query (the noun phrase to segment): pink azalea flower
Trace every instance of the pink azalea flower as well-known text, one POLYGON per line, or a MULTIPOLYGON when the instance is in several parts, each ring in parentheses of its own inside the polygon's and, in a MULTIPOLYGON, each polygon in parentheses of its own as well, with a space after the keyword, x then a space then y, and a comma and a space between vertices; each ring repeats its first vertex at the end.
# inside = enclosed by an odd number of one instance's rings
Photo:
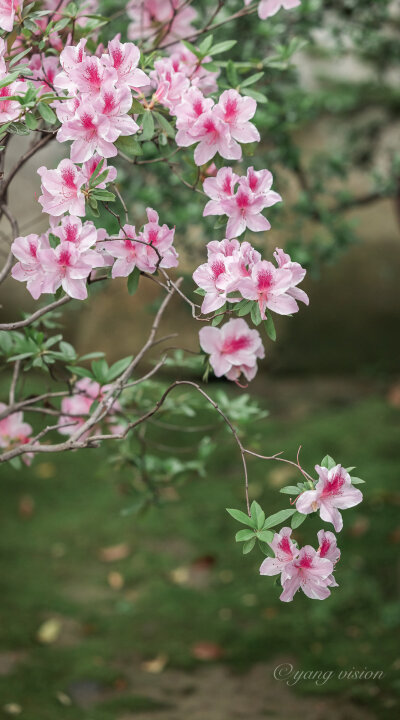
MULTIPOLYGON (((317 535, 319 544, 318 553, 321 558, 326 558, 331 561, 334 566, 340 558, 341 553, 337 547, 337 543, 335 535, 329 531, 320 530, 317 535)), ((333 574, 329 576, 327 584, 332 587, 337 587, 338 585, 333 575, 333 574)))
POLYGON ((220 97, 218 103, 215 108, 215 112, 229 127, 231 137, 241 143, 260 142, 260 136, 258 131, 254 125, 248 121, 254 116, 256 110, 257 104, 255 100, 248 96, 241 96, 234 88, 223 92, 220 97))
POLYGON ((321 518, 325 521, 333 524, 336 532, 339 532, 343 526, 343 519, 338 509, 346 509, 354 506, 360 503, 363 498, 361 491, 352 485, 350 475, 341 465, 337 465, 330 469, 324 468, 317 465, 315 468, 319 478, 314 490, 310 490, 306 491, 300 495, 296 503, 296 507, 299 513, 308 514, 319 510, 321 518))
POLYGON ((172 246, 174 239, 174 235, 175 229, 170 229, 166 224, 159 226, 159 216, 157 212, 151 208, 147 208, 146 211, 148 219, 148 223, 144 225, 143 230, 140 234, 139 238, 150 246, 156 248, 161 258, 160 263, 158 254, 147 248, 148 258, 152 257, 154 264, 154 272, 158 266, 165 268, 177 267, 178 263, 178 256, 176 250, 172 246))
POLYGON ((264 350, 261 338, 257 330, 251 330, 243 319, 238 318, 230 320, 220 328, 208 326, 201 329, 199 333, 200 344, 203 351, 210 355, 209 361, 217 378, 225 374, 228 379, 236 380, 238 375, 238 368, 247 376, 248 372, 251 380, 255 375, 257 364, 257 358, 264 358, 264 350))
POLYGON ((36 87, 42 87, 42 92, 48 92, 53 90, 54 82, 56 75, 60 69, 58 56, 51 56, 45 57, 35 52, 31 57, 29 64, 29 68, 33 71, 33 76, 29 77, 36 87))
POLYGON ((115 167, 107 164, 107 161, 99 156, 100 155, 96 154, 92 158, 84 163, 82 167, 82 173, 88 185, 93 174, 97 168, 101 160, 103 160, 101 170, 98 176, 102 175, 106 171, 108 172, 106 179, 101 182, 96 184, 95 187, 101 189, 106 189, 107 183, 114 182, 117 176, 117 171, 115 167))
POLYGON ((7 51, 7 47, 4 39, 0 37, 0 78, 2 78, 6 76, 7 72, 6 66, 5 59, 4 57, 7 51))
MULTIPOLYGON (((24 421, 22 412, 15 412, 0 420, 0 447, 2 448, 11 449, 17 445, 26 444, 31 440, 32 428, 30 424, 25 422, 24 421)), ((27 453, 21 457, 26 464, 29 465, 33 457, 33 453, 27 453)), ((7 406, 3 403, 0 402, 0 412, 7 410, 7 406)))
POLYGON ((284 527, 277 533, 275 533, 272 541, 268 543, 271 548, 274 552, 275 558, 267 557, 260 566, 260 574, 270 576, 278 574, 282 574, 282 583, 286 578, 285 569, 299 554, 299 550, 297 546, 291 539, 292 528, 284 527))
POLYGON ((104 229, 97 229, 91 221, 82 222, 80 218, 71 215, 67 215, 61 219, 60 225, 51 229, 52 234, 59 238, 61 242, 71 242, 81 253, 94 246, 99 241, 103 241, 107 233, 104 229))
POLYGON ((170 58, 162 58, 155 61, 154 66, 155 70, 150 72, 150 77, 152 84, 156 89, 156 95, 160 103, 169 109, 172 114, 174 114, 177 106, 182 102, 182 99, 188 91, 191 83, 184 73, 176 70, 170 58), (162 94, 158 91, 160 87, 164 88, 162 94))
POLYGON ((105 82, 98 97, 94 103, 94 107, 97 111, 99 115, 109 118, 114 130, 118 131, 118 134, 126 136, 134 134, 138 131, 139 127, 135 121, 128 114, 132 105, 132 95, 130 89, 126 86, 115 88, 110 82, 105 82))
POLYGON ((125 225, 119 234, 119 239, 111 240, 100 244, 100 248, 106 253, 116 259, 112 269, 112 277, 127 277, 136 267, 142 272, 154 273, 157 261, 157 253, 143 242, 134 241, 140 239, 133 226, 125 225))
POLYGON ((182 147, 186 147, 191 145, 196 141, 191 133, 192 126, 201 115, 212 108, 213 104, 213 100, 209 98, 206 99, 198 88, 194 87, 190 87, 185 94, 183 101, 178 104, 175 108, 176 124, 178 131, 176 135, 176 144, 182 147))
POLYGON ((121 43, 119 34, 108 43, 108 54, 103 54, 102 59, 104 64, 113 68, 117 74, 117 86, 125 86, 134 89, 145 86, 149 84, 149 78, 142 70, 137 67, 140 59, 140 52, 138 47, 132 43, 121 43))
MULTIPOLYGON (((301 4, 301 0, 261 0, 258 7, 258 14, 261 19, 265 19, 274 15, 282 8, 288 10, 297 7, 301 4)), ((249 4, 250 0, 245 0, 245 4, 249 4)))
POLYGON ((62 70, 54 79, 54 84, 56 88, 67 90, 70 93, 76 93, 77 89, 77 85, 71 80, 71 73, 85 60, 89 57, 85 52, 85 48, 87 40, 86 38, 82 38, 77 45, 67 45, 61 53, 59 58, 62 70))
POLYGON ((222 206, 222 201, 231 198, 234 193, 234 188, 239 178, 239 176, 234 173, 230 167, 224 167, 217 171, 216 177, 209 177, 204 180, 203 185, 203 190, 211 199, 206 205, 203 212, 203 216, 216 215, 224 214, 224 210, 222 206))
POLYGON ((223 211, 229 218, 227 225, 226 234, 228 238, 236 237, 244 232, 246 227, 255 232, 271 229, 269 221, 260 213, 266 205, 266 201, 263 195, 256 196, 249 190, 244 185, 240 185, 237 191, 233 197, 224 199, 221 204, 223 211))
MULTIPOLYGON (((98 383, 87 378, 82 378, 75 384, 74 388, 77 392, 70 396, 63 398, 61 404, 61 414, 58 423, 58 433, 65 435, 71 435, 84 424, 88 417, 92 406, 95 401, 101 401, 109 388, 109 385, 102 386, 98 383)), ((109 426, 109 430, 113 433, 117 433, 122 429, 122 425, 117 425, 116 415, 112 414, 107 416, 106 421, 109 426)), ((118 411, 122 409, 117 400, 113 405, 113 410, 118 411)), ((92 429, 82 435, 82 439, 86 439, 93 431, 92 429)))
POLYGON ((11 246, 12 253, 16 257, 18 261, 12 268, 11 274, 14 279, 23 282, 27 281, 27 289, 36 301, 43 291, 44 275, 42 265, 38 257, 39 251, 49 247, 48 241, 45 235, 39 236, 35 234, 31 234, 25 237, 17 237, 13 242, 11 246))
POLYGON ((82 61, 74 66, 71 70, 69 74, 70 79, 79 92, 97 96, 105 83, 114 83, 119 79, 116 70, 111 66, 105 66, 101 60, 95 56, 86 56, 82 61))
POLYGON ((7 98, 18 95, 23 95, 27 89, 26 83, 18 80, 6 86, 0 87, 0 125, 7 122, 17 119, 23 112, 20 103, 16 100, 8 100, 7 98))
POLYGON ((19 0, 0 0, 0 29, 4 30, 7 32, 11 32, 14 24, 15 14, 19 9, 20 4, 19 0))
POLYGON ((242 157, 242 151, 240 146, 231 136, 229 125, 220 117, 216 113, 213 108, 202 114, 194 124, 192 130, 193 142, 199 142, 194 153, 194 160, 197 165, 203 165, 213 158, 217 152, 225 159, 238 160, 242 157))
POLYGON ((81 170, 70 159, 63 159, 56 169, 48 169, 42 165, 37 171, 41 178, 42 195, 39 197, 39 201, 43 208, 43 211, 53 216, 59 216, 69 211, 72 215, 85 216, 85 198, 81 188, 85 183, 85 177, 81 170))
POLYGON ((93 268, 101 267, 104 263, 103 259, 95 250, 88 250, 82 253, 73 243, 64 241, 59 244, 55 249, 51 248, 38 251, 38 257, 44 270, 44 279, 42 292, 54 294, 60 285, 69 296, 76 299, 83 300, 87 298, 87 292, 86 281, 93 268))
POLYGON ((92 101, 83 99, 75 113, 74 117, 66 121, 58 131, 57 135, 57 139, 61 142, 73 140, 71 148, 71 160, 74 162, 84 162, 90 159, 96 151, 102 157, 108 158, 117 155, 117 149, 113 143, 114 143, 121 133, 114 123, 106 116, 96 111, 92 101))
POLYGON ((215 311, 224 305, 227 299, 227 294, 235 285, 237 279, 237 275, 230 273, 230 265, 232 258, 228 258, 221 253, 213 253, 209 258, 207 263, 200 265, 193 274, 193 279, 199 287, 206 292, 201 309, 201 313, 207 313, 215 311))
POLYGON ((201 62, 194 54, 182 44, 179 44, 171 55, 171 60, 173 65, 177 71, 181 72, 189 78, 192 87, 196 87, 206 95, 217 92, 218 88, 216 80, 219 75, 219 71, 213 73, 202 66, 211 61, 211 57, 207 56, 203 58, 201 62))
POLYGON ((153 35, 158 30, 164 29, 164 33, 161 46, 191 34, 195 29, 191 23, 197 17, 197 13, 192 7, 186 6, 183 0, 170 0, 166 3, 165 0, 130 0, 127 6, 128 15, 132 21, 128 27, 128 38, 132 40, 145 39, 153 35))
POLYGON ((292 273, 292 287, 286 292, 296 300, 304 302, 307 306, 309 303, 309 299, 306 293, 302 290, 296 287, 304 278, 306 274, 306 270, 298 263, 291 260, 290 256, 281 249, 277 248, 273 255, 279 268, 289 269, 292 273))
POLYGON ((288 295, 287 291, 291 287, 292 277, 290 270, 282 269, 278 269, 271 263, 267 261, 261 261, 254 264, 251 271, 251 277, 243 278, 239 283, 238 288, 245 299, 258 301, 262 319, 265 318, 265 309, 267 308, 279 314, 288 315, 298 311, 298 305, 294 298, 288 295))
POLYGON ((287 564, 284 569, 284 575, 285 579, 282 578, 283 591, 280 597, 281 601, 288 602, 292 601, 295 593, 300 589, 311 599, 325 599, 330 595, 330 591, 327 585, 333 570, 333 564, 329 559, 320 557, 313 547, 306 545, 300 550, 299 554, 292 562, 287 564))

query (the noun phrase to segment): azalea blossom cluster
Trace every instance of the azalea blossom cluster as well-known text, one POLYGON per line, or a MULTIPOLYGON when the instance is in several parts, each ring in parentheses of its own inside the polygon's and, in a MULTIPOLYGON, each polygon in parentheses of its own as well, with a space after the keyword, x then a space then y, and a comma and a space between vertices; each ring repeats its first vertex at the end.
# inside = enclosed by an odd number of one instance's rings
MULTIPOLYGON (((89 415, 94 402, 101 402, 109 389, 109 385, 101 386, 99 383, 88 378, 82 378, 76 382, 74 388, 75 392, 71 395, 62 399, 61 406, 61 414, 58 421, 58 433, 69 436, 82 426, 89 415)), ((121 412, 121 407, 118 401, 114 401, 112 414, 107 415, 106 420, 109 432, 113 434, 117 434, 123 430, 124 426, 118 419, 116 413, 121 412)), ((93 428, 82 435, 83 440, 93 434, 93 428)))
MULTIPOLYGON (((13 98, 24 95, 27 89, 27 85, 25 81, 17 79, 12 82, 0 88, 0 125, 17 119, 21 114, 21 106, 19 102, 13 98)), ((3 38, 0 38, 0 81, 5 81, 9 73, 5 62, 6 44, 3 38)))
POLYGON ((203 183, 203 191, 211 198, 207 203, 203 212, 203 216, 218 215, 227 215, 229 219, 226 228, 226 237, 229 239, 237 237, 243 233, 246 228, 254 232, 269 230, 271 226, 268 220, 261 214, 262 210, 273 205, 282 200, 281 196, 271 189, 273 180, 272 173, 267 169, 256 171, 253 167, 249 167, 246 176, 239 176, 229 167, 222 167, 215 176, 206 178, 203 183))
POLYGON ((203 313, 216 311, 227 303, 235 304, 242 299, 257 301, 263 319, 267 309, 282 315, 289 315, 299 311, 298 300, 308 304, 308 295, 296 286, 304 279, 306 272, 299 263, 292 261, 289 255, 281 249, 276 249, 274 256, 276 264, 262 259, 261 255, 246 241, 240 243, 238 239, 225 239, 220 242, 214 240, 207 245, 208 260, 193 272, 193 279, 205 294, 201 309, 203 313))
MULTIPOLYGON (((7 449, 11 449, 15 446, 26 444, 30 442, 32 433, 32 428, 30 424, 24 421, 23 412, 14 412, 0 420, 0 448, 7 449)), ((28 466, 33 458, 32 454, 28 453, 23 456, 24 461, 28 466)), ((0 414, 7 410, 7 407, 4 403, 0 402, 0 414)))
POLYGON ((129 40, 148 39, 159 36, 161 46, 178 40, 194 33, 195 29, 192 23, 197 18, 197 11, 183 0, 149 0, 129 0, 127 7, 127 12, 132 21, 128 26, 128 36, 129 40))
POLYGON ((87 282, 93 271, 100 267, 112 265, 112 277, 128 276, 136 267, 141 271, 153 274, 159 266, 166 268, 178 265, 178 254, 173 246, 174 230, 164 225, 160 226, 158 213, 151 208, 147 208, 148 221, 138 234, 133 226, 125 225, 121 230, 118 238, 105 242, 106 232, 103 228, 97 229, 91 221, 82 221, 78 216, 66 215, 60 219, 56 218, 48 232, 41 235, 33 234, 15 239, 11 247, 12 252, 18 261, 12 268, 12 278, 27 283, 27 289, 36 300, 44 293, 54 294, 61 286, 70 297, 80 300, 87 299, 87 282))
POLYGON ((54 77, 54 85, 57 89, 68 93, 68 99, 55 101, 54 106, 62 127, 58 130, 57 136, 58 142, 72 141, 70 160, 80 163, 87 161, 97 152, 101 157, 108 158, 117 155, 116 141, 121 135, 128 136, 136 133, 140 127, 129 114, 132 104, 132 91, 148 84, 149 78, 138 66, 141 51, 132 43, 121 43, 117 35, 108 45, 108 52, 102 53, 100 57, 88 54, 86 50, 86 39, 82 39, 76 46, 67 46, 60 54, 61 71, 54 77))
MULTIPOLYGON (((330 594, 330 587, 338 586, 333 575, 334 566, 340 557, 335 535, 329 531, 319 530, 318 535, 319 546, 317 551, 309 545, 299 549, 296 543, 291 540, 291 528, 285 527, 275 534, 272 541, 268 543, 274 553, 274 557, 266 557, 260 568, 260 574, 270 576, 280 574, 283 591, 280 600, 287 602, 292 600, 295 593, 300 589, 311 599, 326 599, 330 594)), ((296 500, 296 508, 299 513, 307 514, 319 511, 322 520, 332 523, 337 533, 343 528, 343 520, 339 511, 359 505, 363 498, 361 491, 353 485, 351 476, 347 470, 339 464, 331 467, 315 466, 318 477, 316 483, 310 483, 313 489, 303 491, 296 500)))
POLYGON ((320 530, 318 536, 319 547, 316 551, 312 546, 307 545, 299 549, 296 543, 291 540, 292 529, 284 526, 279 533, 275 533, 272 541, 268 544, 274 552, 274 557, 267 557, 260 566, 260 574, 269 576, 280 575, 281 582, 283 590, 280 596, 280 600, 286 602, 292 601, 295 593, 300 589, 311 599, 326 599, 330 594, 330 587, 338 586, 333 575, 334 567, 340 557, 340 551, 337 547, 336 537, 332 532, 320 530))
MULTIPOLYGON (((197 98, 198 102, 203 102, 206 96, 217 91, 217 78, 220 72, 211 72, 203 66, 212 58, 206 57, 200 62, 196 56, 182 44, 178 44, 175 48, 173 53, 168 57, 161 57, 154 62, 154 69, 150 73, 151 87, 154 91, 154 98, 162 105, 168 108, 172 115, 177 115, 177 109, 191 98, 197 98), (197 89, 197 93, 192 92, 197 89)), ((207 101, 209 107, 213 104, 211 100, 207 101)))
POLYGON ((251 143, 260 140, 260 135, 254 124, 250 122, 256 112, 257 102, 249 96, 242 96, 234 89, 226 90, 221 94, 217 103, 210 98, 205 98, 198 88, 191 88, 181 103, 175 107, 173 111, 176 116, 176 126, 178 130, 176 137, 177 146, 186 147, 197 144, 194 153, 194 160, 197 165, 202 165, 208 162, 218 153, 225 159, 234 160, 240 160, 242 156, 242 149, 240 143, 251 143))

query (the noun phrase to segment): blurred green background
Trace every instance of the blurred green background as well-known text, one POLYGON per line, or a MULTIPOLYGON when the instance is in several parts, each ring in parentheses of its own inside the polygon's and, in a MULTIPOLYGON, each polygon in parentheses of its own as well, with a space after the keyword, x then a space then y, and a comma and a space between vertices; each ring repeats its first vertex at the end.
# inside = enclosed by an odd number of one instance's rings
MULTIPOLYGON (((263 138, 262 149, 242 163, 271 168, 285 202, 270 213, 274 231, 251 238, 265 255, 281 244, 308 267, 310 307, 277 323, 278 342, 267 346, 267 359, 248 391, 270 415, 246 424, 246 443, 270 454, 282 450, 292 458, 302 444, 302 461, 308 472, 327 453, 365 479, 363 504, 346 512, 339 544, 343 554, 336 573, 339 586, 324 603, 298 596, 288 605, 279 602, 279 589, 258 574, 261 555, 243 556, 233 537, 237 527, 224 508, 243 506, 241 467, 233 441, 216 426, 211 412, 200 408, 193 422, 207 429, 189 436, 183 416, 165 413, 163 422, 178 426, 175 432, 153 424, 148 431, 151 449, 165 465, 165 481, 158 480, 156 504, 131 514, 133 470, 109 463, 114 447, 60 456, 42 456, 19 472, 2 466, 0 613, 0 716, 18 715, 29 720, 166 720, 295 719, 393 718, 398 715, 399 670, 398 635, 400 619, 398 550, 400 539, 398 478, 400 467, 399 297, 398 154, 400 96, 398 87, 400 19, 394 3, 382 0, 371 5, 350 0, 303 0, 302 9, 260 24, 253 16, 219 32, 218 40, 241 34, 240 50, 231 50, 231 59, 247 61, 247 74, 260 62, 265 74, 258 87, 269 100, 260 104, 256 119, 263 138), (194 469, 170 474, 168 462, 194 457, 204 434, 213 436, 219 447, 208 459, 205 477, 194 469), (274 677, 274 669, 283 662, 300 671, 333 671, 324 685, 306 678, 290 686, 274 677), (384 673, 380 679, 339 679, 339 672, 365 669, 384 673)), ((190 271, 204 259, 204 242, 223 237, 210 220, 201 220, 202 204, 165 168, 144 174, 126 164, 118 169, 130 212, 139 226, 149 203, 160 211, 161 221, 174 225, 187 289, 191 293, 190 271)), ((157 293, 142 282, 140 293, 129 299, 124 283, 115 281, 89 303, 65 314, 65 336, 82 352, 105 349, 109 363, 137 349, 148 328, 157 293)), ((296 478, 279 464, 250 462, 250 493, 268 512, 283 507, 279 489, 296 478)), ((18 210, 24 197, 23 230, 43 228, 34 196, 39 187, 35 163, 27 165, 10 201, 18 210)), ((166 333, 181 329, 181 344, 197 350, 197 331, 186 309, 175 303, 164 324, 166 333)), ((10 308, 29 309, 25 289, 10 281, 4 285, 1 314, 9 320, 10 308)), ((319 522, 312 518, 296 532, 300 542, 315 542, 319 522)), ((212 397, 222 389, 237 400, 242 391, 212 381, 208 389, 212 397)), ((119 16, 102 32, 104 40, 127 27, 119 16)), ((39 161, 51 168, 57 159, 56 150, 45 150, 39 161)), ((103 1, 103 11, 117 10, 121 3, 103 1)), ((239 6, 232 0, 223 12, 239 6)))

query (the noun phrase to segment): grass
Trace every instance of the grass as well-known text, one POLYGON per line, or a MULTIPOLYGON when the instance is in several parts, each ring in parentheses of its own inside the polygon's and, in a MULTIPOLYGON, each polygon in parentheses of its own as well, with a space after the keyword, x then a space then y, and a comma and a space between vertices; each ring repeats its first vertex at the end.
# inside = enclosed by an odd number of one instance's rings
MULTIPOLYGON (((257 573, 262 558, 256 551, 244 557, 232 538, 238 527, 223 508, 243 506, 241 470, 233 443, 226 439, 210 462, 207 478, 194 476, 175 489, 172 501, 138 516, 122 516, 130 501, 125 492, 124 477, 107 468, 103 451, 37 458, 31 468, 18 471, 2 468, 0 614, 0 644, 3 651, 23 652, 22 660, 0 682, 0 704, 18 703, 29 720, 76 719, 76 707, 63 704, 63 698, 95 687, 102 697, 93 707, 80 709, 81 720, 107 720, 157 709, 158 701, 134 690, 126 667, 165 654, 171 667, 194 669, 199 663, 192 648, 205 641, 220 647, 224 661, 240 673, 258 661, 288 658, 301 670, 334 670, 335 676, 322 687, 310 681, 296 684, 296 692, 337 693, 377 708, 382 718, 396 715, 395 697, 399 664, 396 632, 400 616, 400 606, 396 599, 399 532, 398 450, 399 412, 377 397, 350 406, 316 413, 300 422, 265 420, 264 446, 269 452, 284 449, 293 457, 301 441, 304 445, 303 464, 308 469, 327 452, 345 465, 357 464, 357 472, 366 480, 364 504, 345 513, 344 531, 339 535, 342 558, 336 574, 340 585, 325 602, 313 602, 297 595, 293 604, 279 603, 279 589, 257 573), (54 643, 42 644, 37 639, 38 628, 50 617, 63 619, 67 630, 54 643), (338 671, 351 668, 383 670, 383 680, 339 681, 338 671), (128 557, 106 564, 99 555, 100 549, 119 544, 129 545, 128 557), (110 572, 119 573, 125 583, 121 589, 110 588, 110 572)), ((250 462, 251 493, 269 513, 281 508, 287 497, 279 494, 276 485, 292 483, 275 463, 250 462)), ((319 521, 311 517, 297 532, 298 540, 315 544, 319 521)))

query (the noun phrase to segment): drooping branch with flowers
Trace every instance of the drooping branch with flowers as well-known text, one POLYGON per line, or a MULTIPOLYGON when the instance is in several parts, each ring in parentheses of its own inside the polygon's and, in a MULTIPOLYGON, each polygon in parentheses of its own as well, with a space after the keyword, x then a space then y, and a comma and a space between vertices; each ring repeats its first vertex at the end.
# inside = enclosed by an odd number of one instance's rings
MULTIPOLYGON (((268 258, 243 237, 247 228, 255 234, 272 228, 263 211, 283 200, 274 189, 271 171, 250 167, 238 174, 244 148, 261 140, 254 120, 261 93, 253 89, 258 73, 231 88, 217 58, 235 45, 235 41, 215 42, 212 30, 257 10, 262 20, 300 4, 298 0, 247 2, 229 16, 219 1, 200 28, 195 3, 182 0, 133 0, 127 4, 128 43, 117 35, 103 47, 97 36, 106 21, 99 13, 96 0, 76 4, 53 0, 32 3, 15 0, 0 0, 0 128, 2 171, 12 136, 33 134, 32 145, 1 180, 0 211, 10 226, 11 243, 0 277, 22 282, 35 301, 50 295, 50 301, 23 318, 0 324, 1 353, 6 367, 12 367, 7 403, 0 404, 0 462, 30 463, 38 454, 97 448, 110 440, 120 445, 138 436, 141 449, 146 448, 142 428, 162 411, 170 409, 174 391, 192 391, 185 401, 194 410, 193 392, 215 412, 235 439, 243 468, 246 511, 228 509, 233 518, 247 527, 235 534, 246 555, 257 545, 267 556, 260 568, 261 575, 281 574, 282 600, 288 602, 299 588, 311 598, 325 599, 336 584, 332 571, 340 555, 333 533, 320 530, 317 551, 308 545, 299 550, 290 533, 313 511, 338 532, 343 528, 340 511, 362 502, 361 492, 353 486, 362 481, 327 456, 316 468, 316 480, 296 461, 284 458, 280 452, 268 457, 245 447, 225 396, 216 399, 204 389, 210 371, 242 388, 256 376, 258 361, 265 357, 264 342, 258 328, 264 328, 266 338, 276 339, 273 314, 290 316, 299 311, 299 302, 309 305, 308 295, 299 287, 307 271, 280 247, 268 258), (141 351, 109 366, 101 352, 79 357, 73 346, 50 332, 57 324, 58 312, 73 301, 92 300, 92 287, 100 286, 126 276, 128 293, 140 292, 139 282, 156 282, 163 297, 141 351), (119 185, 117 169, 109 161, 117 156, 137 174, 148 164, 163 162, 204 205, 204 216, 222 216, 217 225, 224 230, 222 239, 208 241, 203 263, 193 272, 193 291, 202 301, 193 300, 173 273, 179 262, 174 229, 163 222, 162 209, 147 207, 145 223, 137 230, 141 218, 132 217, 119 185), (38 202, 49 221, 46 233, 21 235, 8 203, 14 180, 24 164, 53 140, 63 145, 66 156, 55 168, 38 164, 38 202), (293 465, 301 475, 301 482, 280 491, 293 497, 293 506, 267 517, 261 507, 249 497, 247 459, 252 456, 293 465), (194 322, 200 322, 198 357, 192 360, 185 350, 165 345, 172 336, 158 337, 160 321, 173 295, 189 306, 194 322), (206 365, 202 384, 178 377, 153 400, 151 383, 161 368, 189 368, 200 359, 206 365), (32 370, 50 374, 60 389, 25 395, 20 377, 32 370), (141 376, 137 369, 146 354, 155 347, 163 348, 153 367, 141 376), (193 183, 183 178, 179 163, 189 162, 194 170, 193 183), (36 432, 24 417, 37 413, 43 421, 36 432), (101 225, 106 214, 116 226, 114 234, 101 225), (273 530, 291 517, 291 526, 273 530), (63 366, 63 373, 54 373, 54 366, 63 366), (140 387, 142 403, 135 393, 140 387), (235 169, 225 163, 234 160, 235 169)), ((126 449, 120 455, 142 469, 146 466, 146 450, 140 461, 126 449)), ((241 415, 258 412, 245 402, 241 415)), ((146 470, 149 493, 154 492, 146 470)))

